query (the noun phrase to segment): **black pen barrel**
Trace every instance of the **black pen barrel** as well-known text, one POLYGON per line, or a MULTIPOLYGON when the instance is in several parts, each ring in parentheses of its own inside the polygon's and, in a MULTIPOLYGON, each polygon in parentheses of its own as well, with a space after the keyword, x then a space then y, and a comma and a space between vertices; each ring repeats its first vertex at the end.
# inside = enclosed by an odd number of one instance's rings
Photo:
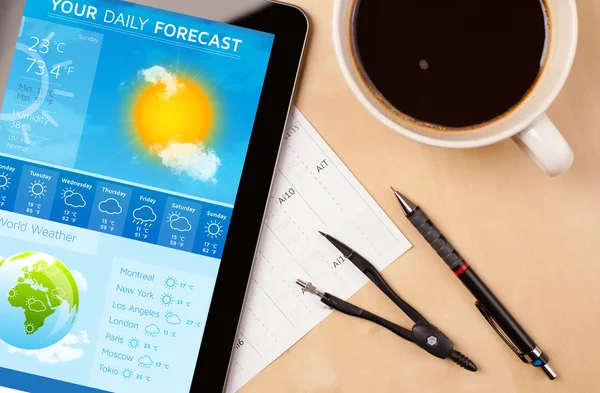
POLYGON ((526 354, 537 348, 535 343, 485 284, 469 266, 460 254, 444 236, 420 207, 416 207, 407 217, 415 227, 448 266, 463 283, 486 310, 521 352, 526 354))
POLYGON ((542 369, 549 379, 554 380, 557 376, 556 372, 548 365, 549 357, 542 351, 486 285, 478 276, 464 259, 427 216, 423 210, 392 187, 395 195, 406 216, 413 225, 447 265, 474 296, 477 300, 475 305, 492 327, 523 362, 531 364, 542 369))
POLYGON ((470 266, 466 265, 466 268, 457 276, 461 281, 487 311, 502 330, 511 340, 520 351, 525 354, 529 353, 536 348, 536 344, 510 313, 498 299, 470 266))

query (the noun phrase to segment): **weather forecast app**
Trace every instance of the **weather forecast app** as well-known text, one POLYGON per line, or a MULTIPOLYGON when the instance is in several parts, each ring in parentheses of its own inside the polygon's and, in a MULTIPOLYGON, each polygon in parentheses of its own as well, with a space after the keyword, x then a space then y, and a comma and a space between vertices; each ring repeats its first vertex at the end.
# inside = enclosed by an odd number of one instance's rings
POLYGON ((31 392, 149 392, 188 392, 200 346, 273 43, 273 35, 120 1, 27 0, 14 48, 12 65, 0 113, 0 320, 0 388, 31 392))
POLYGON ((54 195, 58 182, 59 173, 57 171, 24 164, 16 199, 14 210, 16 212, 42 218, 49 218, 54 200, 54 195))
POLYGON ((4 157, 0 156, 0 210, 12 210, 15 204, 17 189, 13 183, 16 179, 20 179, 22 167, 20 163, 5 159, 4 157))
POLYGON ((2 138, 5 142, 0 144, 0 151, 7 153, 63 165, 72 165, 76 159, 79 139, 82 133, 88 102, 101 49, 102 34, 39 19, 26 17, 23 21, 13 63, 14 72, 11 73, 2 112, 9 115, 13 118, 3 126, 2 138), (87 40, 77 38, 87 36, 87 40))
POLYGON ((62 174, 58 180, 58 188, 59 192, 55 194, 51 216, 51 220, 61 222, 80 227, 87 227, 91 211, 93 206, 91 202, 95 191, 95 184, 89 181, 86 177, 75 174, 62 174))
POLYGON ((96 194, 93 202, 98 204, 93 206, 89 224, 89 229, 96 230, 106 233, 121 236, 126 222, 126 218, 123 212, 128 210, 133 189, 130 187, 122 186, 105 182, 98 182, 96 189, 96 194))

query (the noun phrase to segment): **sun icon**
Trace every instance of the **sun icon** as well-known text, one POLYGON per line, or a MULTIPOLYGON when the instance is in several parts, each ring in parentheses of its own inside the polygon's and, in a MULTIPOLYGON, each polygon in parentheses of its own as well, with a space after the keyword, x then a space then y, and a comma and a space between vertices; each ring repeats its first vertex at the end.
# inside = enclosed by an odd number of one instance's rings
POLYGON ((11 183, 11 179, 4 171, 1 175, 0 173, 0 189, 2 190, 6 190, 9 186, 11 183))
POLYGON ((133 124, 138 135, 144 144, 151 149, 168 147, 172 143, 196 143, 206 141, 210 134, 213 124, 213 104, 207 92, 196 83, 174 74, 159 66, 155 66, 147 71, 146 79, 153 78, 156 82, 147 85, 138 96, 133 108, 133 124))
POLYGON ((178 213, 172 212, 167 216, 167 222, 170 223, 175 221, 180 218, 180 215, 178 213))
POLYGON ((8 291, 8 297, 9 299, 13 299, 16 298, 17 294, 17 293, 16 289, 13 288, 8 291))
POLYGON ((25 332, 27 335, 31 335, 31 334, 35 333, 36 329, 35 325, 32 324, 34 323, 26 323, 25 326, 25 332))
POLYGON ((127 380, 131 378, 132 378, 133 374, 132 370, 126 368, 122 370, 122 377, 127 380))
POLYGON ((61 195, 61 199, 65 199, 71 195, 75 193, 76 192, 72 189, 70 188, 66 188, 62 191, 61 195))
POLYGON ((140 343, 138 339, 136 338, 131 338, 128 344, 131 349, 137 349, 139 347, 140 343))
POLYGON ((31 182, 29 188, 28 188, 30 195, 34 197, 35 198, 41 198, 45 196, 47 191, 47 188, 43 182, 39 181, 35 180, 37 181, 31 182))
POLYGON ((223 229, 222 223, 218 221, 210 221, 205 227, 205 233, 210 237, 214 239, 222 235, 223 229))
POLYGON ((33 296, 31 296, 26 299, 26 304, 28 305, 36 300, 38 300, 33 296))
POLYGON ((171 305, 173 302, 174 301, 172 295, 166 293, 161 296, 161 300, 160 300, 162 305, 167 306, 171 305))
POLYGON ((177 285, 178 282, 177 281, 175 277, 170 276, 166 278, 164 284, 167 289, 174 289, 177 285))

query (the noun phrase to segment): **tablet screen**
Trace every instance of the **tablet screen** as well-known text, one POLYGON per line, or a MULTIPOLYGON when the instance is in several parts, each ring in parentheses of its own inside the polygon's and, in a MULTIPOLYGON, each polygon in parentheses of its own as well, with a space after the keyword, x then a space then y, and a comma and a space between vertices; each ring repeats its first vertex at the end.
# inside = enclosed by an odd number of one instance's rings
POLYGON ((0 115, 0 322, 0 385, 18 391, 73 392, 189 392, 197 358, 274 38, 269 34, 129 3, 110 1, 27 0, 0 115))

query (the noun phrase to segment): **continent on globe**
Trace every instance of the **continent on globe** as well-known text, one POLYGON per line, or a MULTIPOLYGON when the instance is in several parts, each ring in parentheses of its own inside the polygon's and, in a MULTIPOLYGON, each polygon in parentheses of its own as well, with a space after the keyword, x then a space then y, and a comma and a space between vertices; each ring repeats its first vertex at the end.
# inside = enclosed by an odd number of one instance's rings
POLYGON ((70 332, 78 314, 79 308, 79 292, 75 279, 67 267, 54 257, 46 254, 35 252, 23 252, 0 261, 0 293, 8 294, 4 299, 0 298, 0 318, 4 321, 10 321, 0 326, 0 339, 13 346, 24 349, 41 349, 54 344, 59 341, 70 332))

